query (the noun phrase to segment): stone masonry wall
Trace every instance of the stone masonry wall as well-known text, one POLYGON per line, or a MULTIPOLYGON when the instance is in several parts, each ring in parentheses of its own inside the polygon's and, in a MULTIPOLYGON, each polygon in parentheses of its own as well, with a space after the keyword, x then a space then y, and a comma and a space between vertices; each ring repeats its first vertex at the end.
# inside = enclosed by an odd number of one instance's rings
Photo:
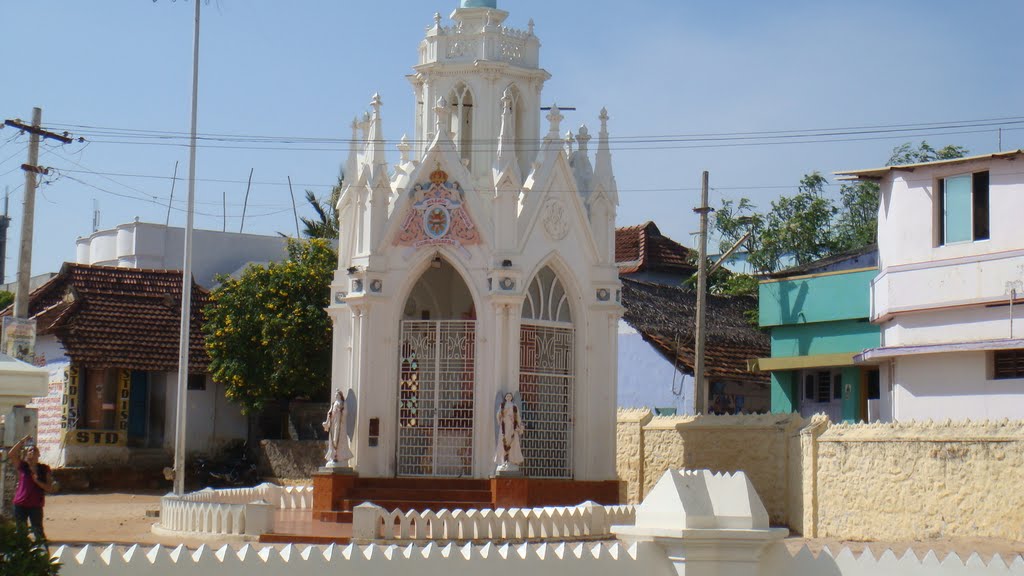
POLYGON ((1024 541, 1024 431, 1024 421, 969 423, 916 423, 832 425, 823 414, 806 420, 795 414, 750 416, 650 417, 648 412, 619 411, 618 471, 625 486, 625 502, 638 503, 669 468, 745 471, 761 497, 773 525, 784 525, 809 537, 824 537, 849 540, 906 540, 955 537, 994 537, 1024 541))
POLYGON ((617 455, 616 460, 618 476, 620 480, 620 502, 627 503, 638 503, 641 498, 640 490, 644 483, 643 472, 643 463, 644 459, 643 448, 643 428, 652 418, 652 411, 645 409, 625 409, 619 411, 617 422, 617 441, 616 445, 617 455))
POLYGON ((893 539, 956 537, 996 537, 1024 541, 1024 421, 971 423, 909 423, 831 426, 819 438, 817 461, 818 536, 848 539, 893 539))
POLYGON ((775 414, 751 416, 712 416, 655 418, 644 428, 644 494, 646 494, 669 468, 708 469, 714 472, 733 472, 743 469, 760 495, 773 524, 783 525, 788 523, 788 493, 789 459, 788 440, 804 421, 799 415, 775 414))

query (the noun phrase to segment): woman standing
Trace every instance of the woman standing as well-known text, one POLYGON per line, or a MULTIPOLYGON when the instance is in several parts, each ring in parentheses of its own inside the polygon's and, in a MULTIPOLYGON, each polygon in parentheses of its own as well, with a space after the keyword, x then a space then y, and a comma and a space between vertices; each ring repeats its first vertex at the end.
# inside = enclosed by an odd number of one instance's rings
POLYGON ((22 526, 29 523, 38 543, 46 542, 43 527, 43 509, 45 502, 45 494, 55 490, 50 468, 46 465, 39 463, 39 451, 36 445, 26 445, 32 440, 31 436, 25 436, 12 447, 9 453, 9 458, 17 471, 18 481, 13 503, 13 510, 16 523, 22 526))

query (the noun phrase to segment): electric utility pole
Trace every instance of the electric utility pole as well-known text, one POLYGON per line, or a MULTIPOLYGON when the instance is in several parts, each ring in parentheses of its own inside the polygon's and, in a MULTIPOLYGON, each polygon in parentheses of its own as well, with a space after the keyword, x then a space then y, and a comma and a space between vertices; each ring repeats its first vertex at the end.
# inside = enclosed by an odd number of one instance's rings
POLYGON ((23 217, 22 222, 16 293, 15 297, 14 318, 28 318, 28 311, 29 284, 31 272, 32 243, 33 239, 36 174, 49 174, 48 169, 38 166, 38 153, 40 138, 50 138, 69 145, 73 140, 66 133, 62 135, 41 129, 41 108, 33 108, 32 125, 27 125, 18 120, 6 120, 4 124, 29 133, 30 137, 27 163, 21 166, 25 174, 23 217))
POLYGON ((700 215, 700 220, 697 293, 696 307, 695 348, 694 377, 694 405, 695 413, 702 414, 707 414, 707 403, 708 398, 704 361, 706 300, 707 284, 707 247, 708 215, 712 210, 708 205, 708 188, 709 174, 707 170, 702 173, 701 205, 692 210, 700 215))
POLYGON ((5 187, 4 206, 4 211, 3 216, 0 216, 0 284, 6 284, 6 279, 5 271, 6 269, 6 255, 7 233, 10 222, 9 213, 9 188, 5 187))

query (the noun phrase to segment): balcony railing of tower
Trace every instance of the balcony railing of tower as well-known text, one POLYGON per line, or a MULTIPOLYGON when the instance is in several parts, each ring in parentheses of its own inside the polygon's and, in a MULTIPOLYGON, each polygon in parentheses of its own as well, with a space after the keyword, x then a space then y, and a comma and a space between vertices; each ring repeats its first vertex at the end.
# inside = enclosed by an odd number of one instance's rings
POLYGON ((459 63, 479 60, 504 62, 527 68, 537 68, 539 64, 539 42, 531 29, 521 30, 503 26, 487 26, 482 30, 469 30, 460 25, 444 27, 436 25, 429 28, 427 36, 421 44, 419 63, 424 64, 440 62, 459 63))

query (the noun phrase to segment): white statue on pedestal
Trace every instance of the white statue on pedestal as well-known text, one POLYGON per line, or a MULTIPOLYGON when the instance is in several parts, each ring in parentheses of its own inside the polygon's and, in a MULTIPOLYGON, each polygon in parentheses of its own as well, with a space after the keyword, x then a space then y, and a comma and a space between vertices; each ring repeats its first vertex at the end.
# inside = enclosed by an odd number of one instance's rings
POLYGON ((340 389, 336 391, 335 398, 327 414, 327 418, 323 423, 324 430, 329 432, 328 443, 326 455, 327 467, 347 467, 349 461, 353 456, 349 446, 347 435, 345 400, 340 389))
POLYGON ((524 427, 518 407, 515 403, 513 394, 510 392, 505 394, 496 415, 498 426, 498 443, 495 456, 498 473, 519 473, 519 467, 524 463, 524 459, 521 447, 521 438, 524 431, 524 427))

